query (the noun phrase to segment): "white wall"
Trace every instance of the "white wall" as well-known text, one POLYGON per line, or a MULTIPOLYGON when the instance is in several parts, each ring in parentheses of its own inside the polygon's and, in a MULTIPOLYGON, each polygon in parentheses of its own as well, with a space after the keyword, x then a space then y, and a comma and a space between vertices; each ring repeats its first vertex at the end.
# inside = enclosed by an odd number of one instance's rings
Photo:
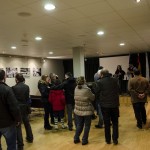
POLYGON ((100 66, 102 66, 107 69, 108 69, 110 73, 115 74, 115 73, 117 66, 117 65, 121 65, 123 70, 124 70, 126 73, 129 66, 129 56, 118 56, 116 57, 112 57, 100 58, 99 60, 100 66))
MULTIPOLYGON (((6 71, 6 67, 11 67, 18 68, 18 72, 20 72, 20 68, 30 68, 30 78, 26 78, 26 84, 29 85, 30 89, 30 94, 33 95, 39 95, 39 92, 37 86, 38 82, 41 77, 33 77, 33 69, 34 67, 39 68, 41 68, 42 74, 48 74, 48 75, 52 72, 57 74, 61 80, 64 78, 64 72, 62 60, 52 60, 46 59, 46 61, 44 63, 40 60, 42 59, 28 58, 14 58, 4 57, 0 57, 0 68, 4 68, 5 72, 6 71)), ((11 86, 15 85, 15 78, 6 78, 6 84, 9 84, 7 85, 11 86)))

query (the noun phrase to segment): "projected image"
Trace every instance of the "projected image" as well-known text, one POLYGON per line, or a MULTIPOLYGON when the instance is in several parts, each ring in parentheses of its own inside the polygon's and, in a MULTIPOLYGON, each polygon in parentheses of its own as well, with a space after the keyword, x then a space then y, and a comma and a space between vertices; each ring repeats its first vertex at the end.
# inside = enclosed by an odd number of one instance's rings
POLYGON ((34 77, 38 77, 41 76, 41 68, 33 68, 33 75, 34 77))
POLYGON ((24 77, 25 78, 29 78, 30 76, 30 68, 20 68, 20 72, 24 77))
POLYGON ((9 78, 15 78, 15 77, 18 72, 17 68, 15 68, 7 67, 6 70, 6 77, 9 78))

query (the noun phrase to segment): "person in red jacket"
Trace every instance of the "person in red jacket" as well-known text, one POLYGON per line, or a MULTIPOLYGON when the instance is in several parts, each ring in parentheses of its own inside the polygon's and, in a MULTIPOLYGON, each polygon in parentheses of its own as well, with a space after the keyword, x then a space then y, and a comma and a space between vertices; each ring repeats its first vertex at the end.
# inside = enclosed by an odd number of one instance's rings
MULTIPOLYGON (((64 91, 62 90, 50 90, 49 98, 49 102, 51 103, 53 109, 54 121, 55 126, 54 126, 57 131, 58 127, 58 118, 60 118, 62 127, 62 129, 65 129, 66 127, 64 124, 64 116, 65 104, 65 100, 64 91)), ((55 84, 56 85, 60 84, 61 83, 60 80, 56 79, 55 84)))

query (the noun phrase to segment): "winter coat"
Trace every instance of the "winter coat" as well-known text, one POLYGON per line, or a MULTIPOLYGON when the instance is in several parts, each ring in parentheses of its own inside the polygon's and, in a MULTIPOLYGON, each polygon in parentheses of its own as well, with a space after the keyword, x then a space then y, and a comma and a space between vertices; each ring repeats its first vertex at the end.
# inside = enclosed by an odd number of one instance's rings
POLYGON ((103 77, 97 82, 97 85, 95 89, 95 92, 98 96, 99 94, 99 102, 101 107, 108 108, 115 108, 119 106, 119 89, 118 80, 115 78, 110 77, 110 75, 107 75, 103 77))
POLYGON ((20 82, 18 83, 14 86, 12 88, 15 95, 20 105, 21 104, 27 104, 27 103, 29 99, 29 86, 23 83, 24 82, 20 82))
POLYGON ((50 88, 48 84, 44 81, 43 80, 39 80, 38 84, 38 88, 41 94, 41 98, 42 102, 44 102, 48 103, 49 92, 50 88))
POLYGON ((51 90, 49 96, 49 101, 52 105, 53 111, 58 111, 66 109, 65 108, 65 100, 64 91, 62 90, 51 90))
POLYGON ((17 103, 17 101, 13 92, 11 88, 4 83, 2 82, 0 82, 0 128, 5 128, 10 126, 14 124, 16 123, 14 122, 20 122, 21 120, 20 112, 19 107, 17 103))
POLYGON ((75 106, 74 113, 79 116, 83 116, 92 115, 94 111, 94 108, 91 102, 93 101, 95 97, 93 93, 91 91, 87 86, 88 85, 82 85, 82 88, 80 89, 79 90, 78 85, 75 89, 75 97, 74 95, 75 101, 75 106))
POLYGON ((147 95, 149 91, 149 83, 147 79, 143 77, 139 76, 135 76, 135 77, 130 79, 128 83, 128 89, 131 95, 131 99, 132 103, 142 102, 146 102, 147 100, 147 95), (146 96, 142 99, 138 98, 138 94, 142 94, 143 92, 145 95, 146 96))
POLYGON ((71 77, 70 77, 67 79, 62 83, 60 85, 54 86, 51 87, 51 90, 57 90, 64 89, 65 93, 66 104, 73 104, 74 106, 74 91, 76 86, 76 82, 75 78, 71 77))

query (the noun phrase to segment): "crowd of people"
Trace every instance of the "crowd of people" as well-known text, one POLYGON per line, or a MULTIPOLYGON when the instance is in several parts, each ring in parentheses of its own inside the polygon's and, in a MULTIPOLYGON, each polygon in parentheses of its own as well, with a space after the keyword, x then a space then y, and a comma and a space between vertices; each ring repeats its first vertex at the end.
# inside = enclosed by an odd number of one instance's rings
MULTIPOLYGON (((67 129, 72 132, 75 127, 74 143, 77 144, 82 142, 82 146, 88 144, 89 134, 91 125, 92 117, 96 109, 98 117, 98 123, 94 126, 97 128, 104 128, 105 140, 107 144, 112 144, 117 145, 119 136, 118 121, 120 116, 119 111, 119 98, 121 83, 121 81, 124 77, 125 73, 122 69, 120 65, 118 65, 114 76, 106 69, 100 66, 94 76, 94 82, 91 87, 88 87, 85 78, 81 76, 75 79, 72 74, 73 73, 68 72, 65 74, 65 78, 62 83, 56 74, 52 72, 49 76, 47 75, 42 75, 38 83, 38 88, 41 94, 41 100, 43 104, 44 112, 44 122, 43 126, 45 130, 58 130, 60 121, 61 125, 61 129, 67 129), (65 110, 67 117, 67 125, 65 125, 65 110), (82 141, 80 141, 80 135, 84 129, 84 132, 82 137, 82 141), (93 101, 95 101, 95 106, 94 108, 93 101), (111 131, 111 126, 112 128, 112 134, 111 131)), ((29 120, 28 116, 30 112, 29 102, 30 98, 29 86, 25 84, 25 80, 22 74, 18 73, 15 78, 16 84, 11 88, 5 84, 6 76, 4 70, 0 70, 0 137, 4 136, 7 144, 8 150, 23 150, 24 145, 22 132, 21 125, 21 121, 24 124, 26 133, 26 141, 32 144, 33 140, 33 135, 31 126, 29 120), (16 140, 17 142, 17 149, 16 146, 16 140)), ((147 123, 147 119, 146 115, 145 104, 147 101, 147 96, 149 93, 149 83, 147 79, 141 76, 139 70, 135 69, 134 72, 134 77, 129 79, 128 85, 128 89, 130 93, 134 112, 137 123, 137 128, 142 129, 147 123)))

